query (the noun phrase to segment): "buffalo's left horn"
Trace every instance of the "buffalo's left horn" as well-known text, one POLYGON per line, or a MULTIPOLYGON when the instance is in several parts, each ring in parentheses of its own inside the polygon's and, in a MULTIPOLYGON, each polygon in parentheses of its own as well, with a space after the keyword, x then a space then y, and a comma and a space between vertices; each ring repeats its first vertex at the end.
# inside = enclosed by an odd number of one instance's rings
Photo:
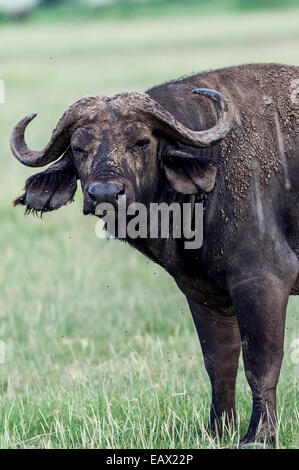
POLYGON ((209 89, 199 88, 192 91, 192 93, 199 94, 207 97, 216 102, 220 110, 220 115, 214 127, 204 130, 195 131, 188 128, 178 121, 171 115, 170 120, 164 123, 172 129, 177 135, 178 140, 189 145, 196 147, 209 147, 223 140, 230 131, 233 125, 235 113, 234 106, 231 100, 220 92, 209 89))
POLYGON ((188 128, 174 118, 174 116, 158 103, 152 99, 147 95, 143 93, 131 93, 119 95, 119 99, 123 95, 124 100, 128 106, 135 107, 156 119, 159 127, 161 127, 180 142, 196 147, 209 147, 223 140, 230 131, 233 125, 235 113, 234 106, 231 100, 218 91, 202 88, 193 90, 193 93, 200 94, 205 96, 216 102, 220 110, 220 115, 214 127, 204 130, 195 131, 188 128))

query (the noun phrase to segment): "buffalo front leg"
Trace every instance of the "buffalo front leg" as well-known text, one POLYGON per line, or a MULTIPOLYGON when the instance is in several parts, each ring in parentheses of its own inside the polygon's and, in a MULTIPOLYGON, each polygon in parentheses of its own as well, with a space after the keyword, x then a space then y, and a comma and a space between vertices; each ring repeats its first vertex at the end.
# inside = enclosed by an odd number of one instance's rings
POLYGON ((276 388, 280 371, 283 355, 284 332, 285 326, 285 316, 288 298, 291 288, 296 278, 295 269, 292 275, 292 270, 285 276, 279 276, 266 273, 245 274, 235 276, 229 280, 230 292, 239 324, 242 342, 242 351, 246 377, 252 392, 253 404, 251 417, 248 432, 241 442, 245 443, 254 442, 275 441, 277 423, 276 416, 276 388))
POLYGON ((221 431, 224 424, 231 424, 235 417, 235 389, 238 366, 241 344, 238 324, 235 316, 226 316, 214 310, 209 309, 188 299, 189 304, 201 345, 206 369, 210 378, 212 389, 212 403, 210 413, 210 424, 212 431, 218 430, 221 431))

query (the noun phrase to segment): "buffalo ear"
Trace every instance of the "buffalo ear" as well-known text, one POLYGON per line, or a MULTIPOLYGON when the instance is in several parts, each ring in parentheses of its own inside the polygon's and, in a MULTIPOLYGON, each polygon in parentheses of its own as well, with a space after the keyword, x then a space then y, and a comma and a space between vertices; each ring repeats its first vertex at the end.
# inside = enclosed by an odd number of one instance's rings
POLYGON ((14 206, 21 204, 26 206, 26 212, 47 212, 57 209, 72 200, 77 187, 77 177, 75 173, 71 159, 71 155, 70 150, 67 150, 63 157, 45 170, 32 176, 27 179, 25 187, 25 193, 13 201, 14 206))
POLYGON ((206 158, 201 157, 187 156, 189 155, 179 151, 174 151, 168 155, 164 162, 164 167, 165 173, 170 183, 176 191, 185 194, 196 194, 203 191, 206 192, 210 192, 214 187, 216 178, 217 168, 214 162, 206 158))

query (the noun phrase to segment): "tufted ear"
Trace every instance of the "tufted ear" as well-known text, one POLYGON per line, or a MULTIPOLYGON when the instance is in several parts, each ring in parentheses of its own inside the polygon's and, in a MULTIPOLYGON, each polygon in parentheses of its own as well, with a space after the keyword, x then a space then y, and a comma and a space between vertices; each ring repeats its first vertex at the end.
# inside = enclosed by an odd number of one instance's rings
POLYGON ((199 157, 195 157, 179 151, 171 151, 167 156, 164 162, 164 168, 166 176, 173 187, 176 191, 185 194, 196 194, 203 191, 206 192, 210 192, 214 187, 216 178, 217 168, 214 162, 206 158, 199 157))
POLYGON ((72 200, 77 187, 77 177, 74 170, 71 158, 71 150, 67 150, 61 159, 54 163, 49 168, 28 178, 25 185, 25 193, 13 201, 14 206, 21 204, 26 206, 26 213, 32 211, 41 213, 57 209, 72 200))

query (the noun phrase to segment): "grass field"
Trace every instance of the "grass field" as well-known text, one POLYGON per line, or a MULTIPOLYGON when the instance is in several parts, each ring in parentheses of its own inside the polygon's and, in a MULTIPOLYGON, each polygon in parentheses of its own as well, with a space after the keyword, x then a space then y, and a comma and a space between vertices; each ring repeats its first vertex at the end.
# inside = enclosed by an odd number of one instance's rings
MULTIPOLYGON (((238 381, 238 428, 221 439, 211 437, 205 432, 209 411, 210 391, 197 337, 185 299, 165 272, 121 242, 98 240, 95 235, 95 219, 82 216, 81 197, 78 191, 75 203, 43 218, 24 217, 22 208, 12 209, 11 202, 22 190, 25 179, 32 171, 21 166, 11 155, 8 142, 10 132, 15 122, 28 113, 37 112, 38 116, 28 130, 28 143, 33 149, 44 146, 60 115, 73 101, 87 94, 113 94, 125 90, 143 90, 154 84, 195 71, 248 62, 281 62, 299 65, 299 9, 191 17, 187 15, 179 17, 68 24, 38 24, 2 25, 0 29, 0 77, 6 85, 6 104, 0 104, 1 197, 0 338, 5 346, 5 356, 0 364, 0 448, 100 447, 105 448, 213 448, 234 446, 246 429, 250 415, 251 397, 241 364, 238 381)), ((299 302, 292 297, 288 310, 284 360, 278 394, 280 428, 277 448, 299 447, 299 414, 295 379, 297 366, 291 361, 291 341, 299 336, 298 320, 299 302)))

